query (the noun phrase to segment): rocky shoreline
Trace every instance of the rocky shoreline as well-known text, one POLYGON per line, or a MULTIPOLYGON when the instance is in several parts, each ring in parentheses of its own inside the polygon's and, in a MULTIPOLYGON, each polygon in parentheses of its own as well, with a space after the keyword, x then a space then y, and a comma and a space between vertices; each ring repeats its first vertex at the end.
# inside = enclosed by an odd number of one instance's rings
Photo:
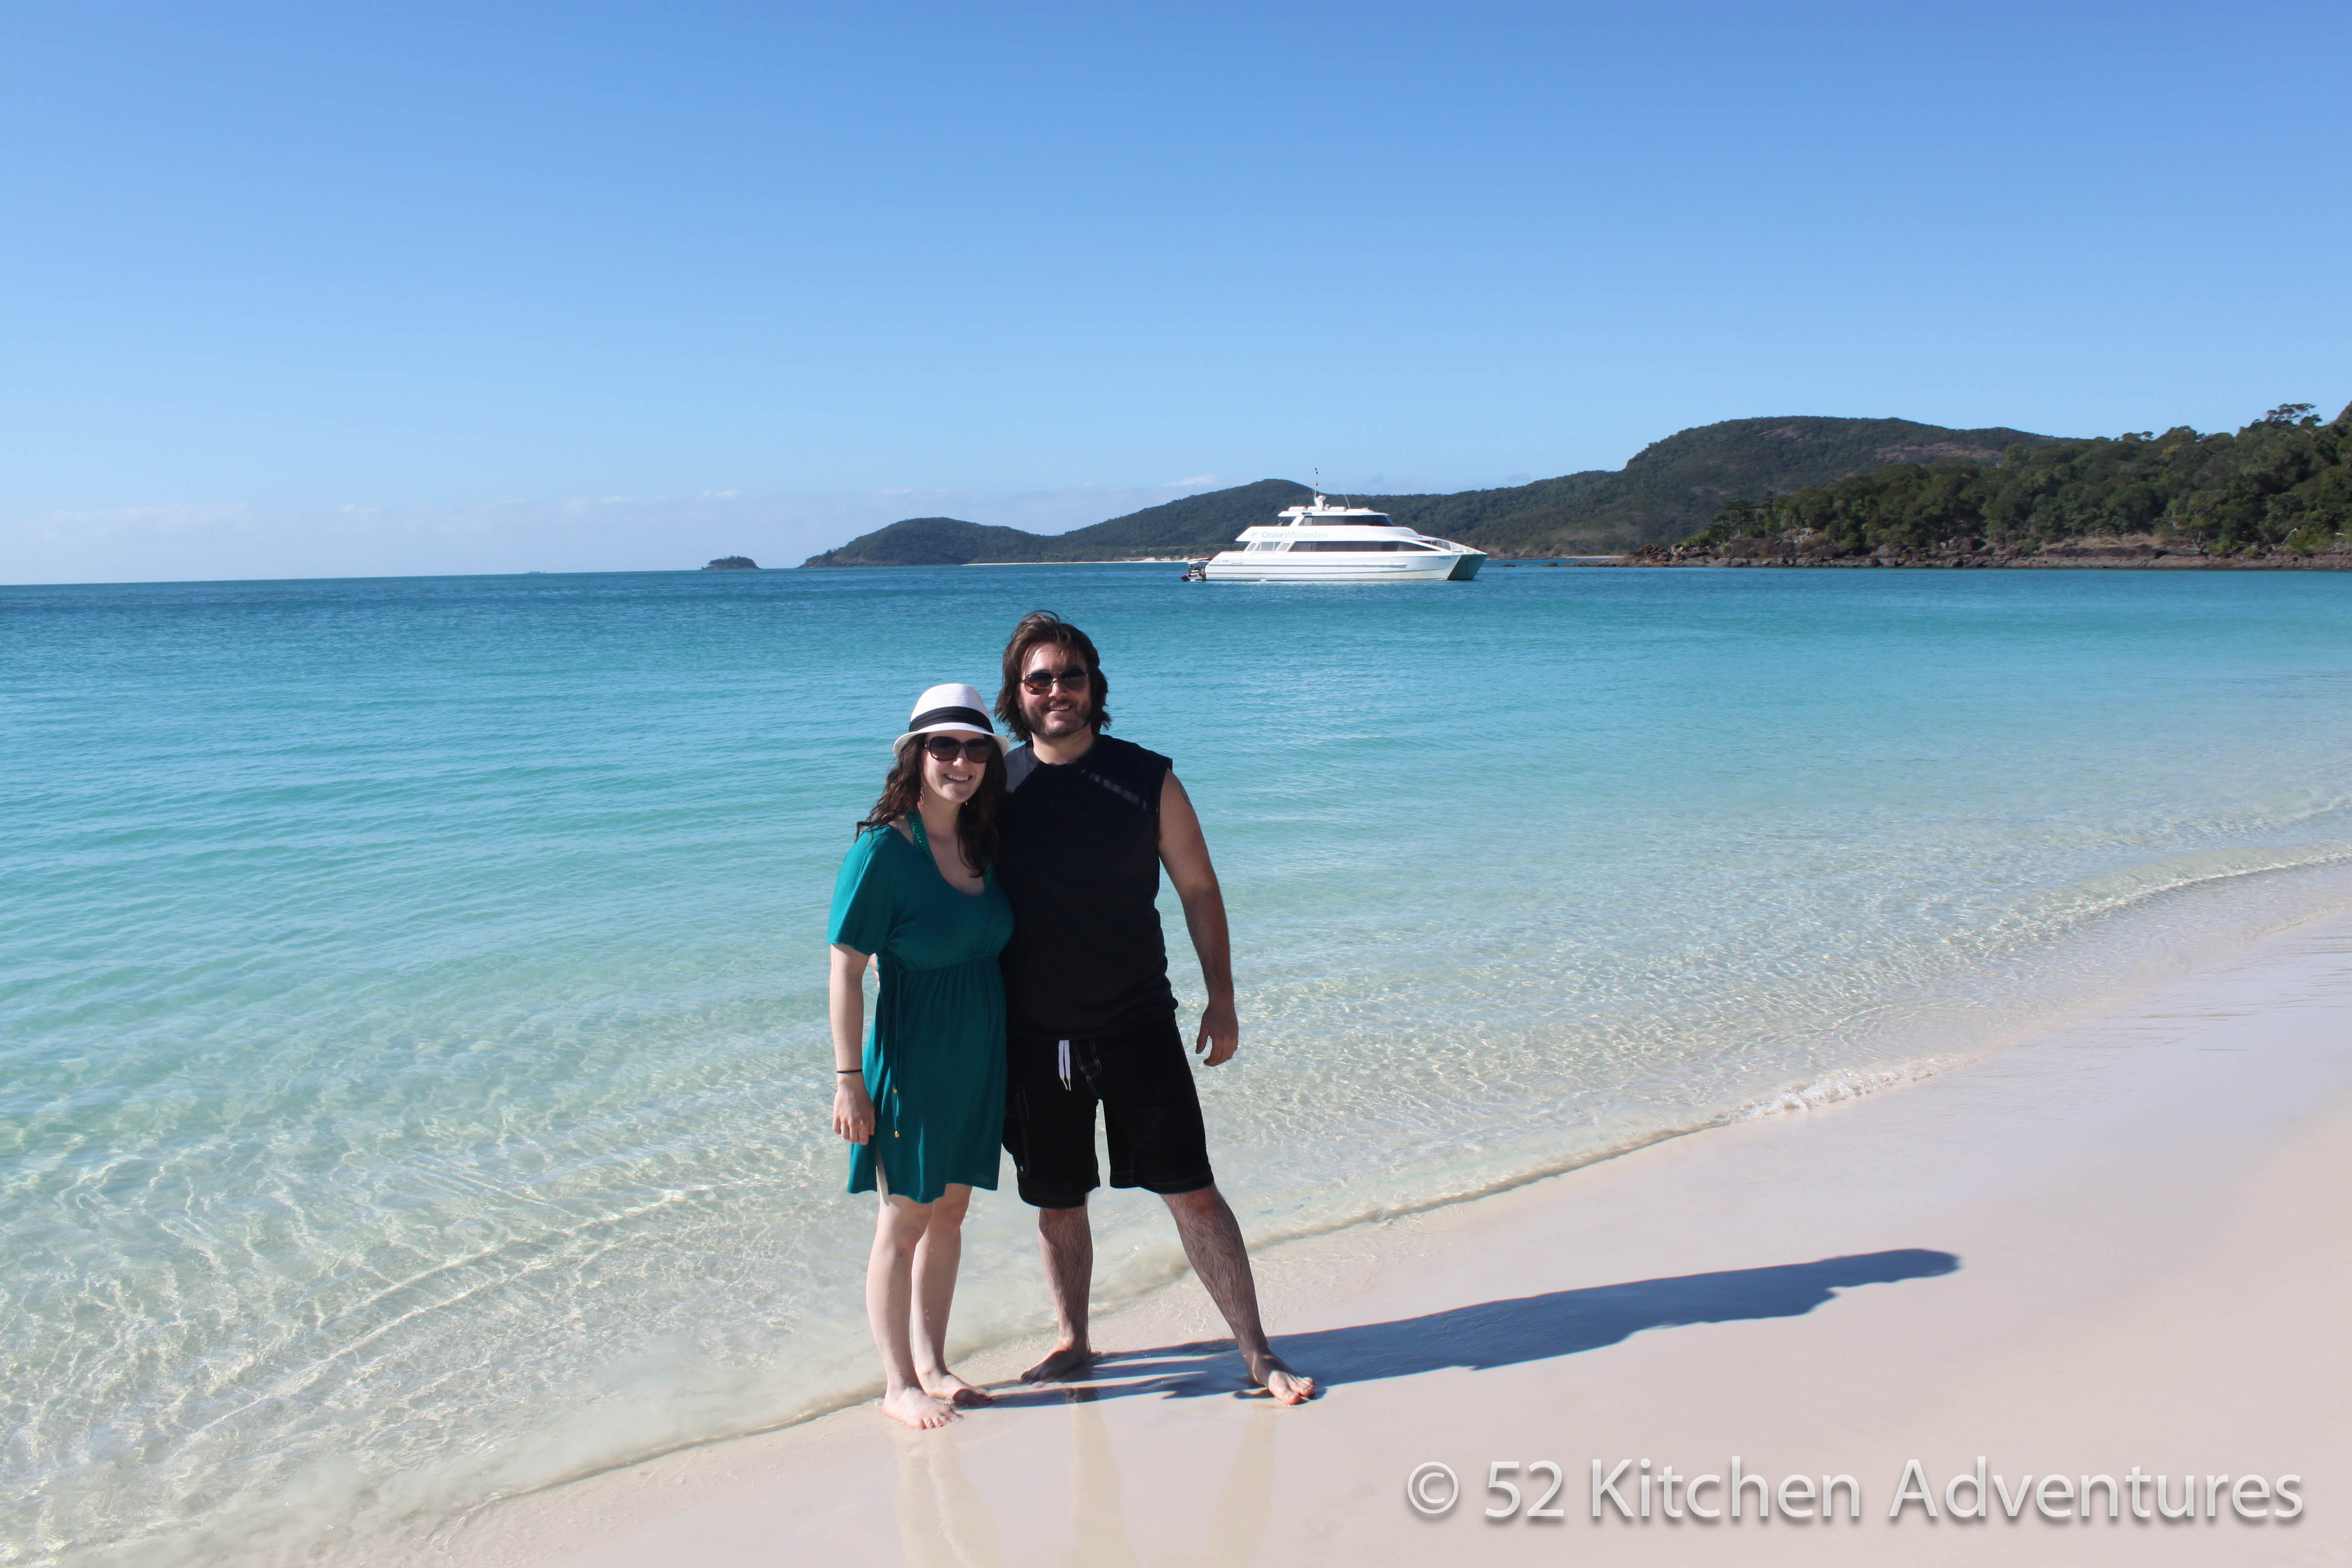
POLYGON ((1825 537, 1784 537, 1735 539, 1712 545, 1645 545, 1601 564, 1630 566, 1719 566, 1731 567, 2133 569, 2185 570, 2352 570, 2352 548, 2306 553, 2256 543, 2231 554, 2212 554, 2194 542, 2131 538, 2087 538, 2035 545, 2001 544, 1977 538, 1955 538, 1930 548, 1882 546, 1872 552, 1845 553, 1825 537))

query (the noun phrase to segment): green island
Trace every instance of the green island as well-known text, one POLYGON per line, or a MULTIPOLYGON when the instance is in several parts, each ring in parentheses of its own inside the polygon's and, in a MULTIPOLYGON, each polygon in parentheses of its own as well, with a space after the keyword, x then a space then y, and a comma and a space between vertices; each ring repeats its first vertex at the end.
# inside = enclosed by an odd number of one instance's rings
MULTIPOLYGON (((2351 408, 2323 425, 2306 405, 2285 405, 2233 434, 2176 430, 2088 439, 2056 437, 2002 427, 1960 430, 1902 420, 1791 416, 1725 421, 1684 431, 1647 447, 1619 470, 1591 470, 1512 487, 1443 494, 1349 497, 1420 531, 1469 544, 1499 560, 1603 556, 1624 564, 1896 564, 2026 561, 2038 564, 2352 563, 2351 408)), ((1229 546, 1239 531, 1310 497, 1307 486, 1272 479, 1182 499, 1055 536, 941 517, 905 519, 803 562, 808 568, 1202 558, 1229 546)))
POLYGON ((1788 564, 1958 563, 1984 564, 2352 565, 2352 405, 2324 425, 2307 404, 2289 404, 2233 433, 2201 434, 2190 428, 2018 446, 1991 466, 1966 459, 1893 463, 1829 483, 1727 500, 1710 526, 1671 549, 1654 543, 1635 552, 1641 564, 1751 561, 1788 564))

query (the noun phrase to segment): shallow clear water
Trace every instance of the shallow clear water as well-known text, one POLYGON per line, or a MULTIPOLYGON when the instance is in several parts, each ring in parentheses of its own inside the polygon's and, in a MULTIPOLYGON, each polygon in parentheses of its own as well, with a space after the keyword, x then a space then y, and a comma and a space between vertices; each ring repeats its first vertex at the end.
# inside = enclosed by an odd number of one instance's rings
MULTIPOLYGON (((1118 733, 1172 754, 1205 819, 1234 921, 1245 1047, 1202 1083, 1221 1178, 1255 1237, 1276 1237, 1477 1191, 1675 1130, 1916 1074, 2190 952, 2352 895, 2352 580, 2319 575, 1490 570, 1474 584, 1410 587, 1186 586, 1171 566, 532 577, 0 590, 0 1562, 287 1560, 414 1538, 483 1498, 834 1405, 871 1384, 857 1296, 869 1202, 844 1197, 823 1024, 823 923, 835 867, 920 687, 990 676, 1010 622, 1039 605, 1076 618, 1103 644, 1118 733)), ((975 1206, 960 1317, 973 1339, 1037 1325, 1045 1307, 1010 1174, 975 1206)), ((1179 1262, 1152 1202, 1119 1193, 1098 1205, 1104 1292, 1147 1289, 1179 1262)), ((1188 1022, 1201 988, 1168 903, 1188 1022)))

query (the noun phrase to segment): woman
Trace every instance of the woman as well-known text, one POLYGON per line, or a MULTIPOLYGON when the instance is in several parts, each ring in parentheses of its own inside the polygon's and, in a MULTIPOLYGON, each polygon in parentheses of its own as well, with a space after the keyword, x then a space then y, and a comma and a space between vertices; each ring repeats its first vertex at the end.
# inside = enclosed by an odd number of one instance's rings
POLYGON ((992 875, 997 808, 1004 795, 1003 741, 994 733, 978 690, 952 683, 925 690, 896 746, 897 761, 840 871, 831 913, 830 1017, 836 1065, 834 1129, 853 1144, 848 1191, 880 1190, 880 1211, 866 1282, 869 1322, 885 1371, 884 1413, 914 1427, 936 1427, 955 1417, 955 1406, 989 1404, 990 1396, 947 1369, 944 1341, 961 1253, 961 1227, 972 1187, 996 1188, 1005 1100, 1004 1002, 997 956, 1013 931, 1012 910, 992 875), (863 973, 871 954, 882 960, 875 1025, 861 1051, 863 973))

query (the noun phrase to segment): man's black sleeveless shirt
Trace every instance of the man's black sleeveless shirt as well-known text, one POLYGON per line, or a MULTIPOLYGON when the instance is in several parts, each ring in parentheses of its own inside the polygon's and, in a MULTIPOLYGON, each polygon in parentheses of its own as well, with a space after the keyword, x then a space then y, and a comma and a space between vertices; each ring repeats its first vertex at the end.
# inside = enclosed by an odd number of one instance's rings
POLYGON ((1008 792, 1000 813, 1001 842, 995 873, 1014 910, 1014 934, 1001 954, 1010 1028, 1019 1033, 1068 1039, 1123 1032, 1175 1010, 1158 910, 1160 802, 1171 759, 1124 741, 1099 735, 1083 756, 1066 764, 1045 764, 1024 745, 1008 755, 1008 792))

